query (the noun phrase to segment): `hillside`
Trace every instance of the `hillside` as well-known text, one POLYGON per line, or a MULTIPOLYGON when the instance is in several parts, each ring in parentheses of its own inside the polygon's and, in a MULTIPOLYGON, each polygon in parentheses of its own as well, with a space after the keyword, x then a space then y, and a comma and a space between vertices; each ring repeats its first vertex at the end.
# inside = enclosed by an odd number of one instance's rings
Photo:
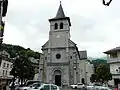
POLYGON ((95 59, 97 60, 92 60, 92 63, 95 64, 107 64, 107 61, 103 59, 95 59))
POLYGON ((34 57, 35 59, 39 59, 40 58, 40 54, 42 53, 36 52, 34 51, 29 48, 25 49, 24 47, 17 45, 7 44, 3 43, 0 47, 0 51, 4 50, 8 52, 9 53, 11 58, 13 58, 17 56, 16 53, 20 53, 22 55, 26 55, 28 57, 34 57))

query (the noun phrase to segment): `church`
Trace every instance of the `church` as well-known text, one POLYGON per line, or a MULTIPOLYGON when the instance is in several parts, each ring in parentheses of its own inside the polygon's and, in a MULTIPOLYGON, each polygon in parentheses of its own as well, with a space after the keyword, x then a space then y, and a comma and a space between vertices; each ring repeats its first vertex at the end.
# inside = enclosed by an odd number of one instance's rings
MULTIPOLYGON (((41 51, 42 49, 43 55, 41 56, 40 65, 40 70, 39 75, 40 73, 41 80, 47 83, 50 83, 55 84, 59 86, 62 86, 69 85, 81 82, 80 75, 80 67, 79 69, 80 57, 81 57, 77 47, 75 43, 70 39, 70 29, 71 25, 70 18, 66 16, 65 15, 61 4, 61 2, 56 15, 54 18, 49 19, 50 27, 49 36, 49 40, 43 45, 41 51)), ((86 53, 87 52, 82 53, 83 56, 88 54, 86 54, 86 53)), ((87 59, 87 56, 85 58, 83 57, 82 59, 87 59)), ((83 81, 84 83, 84 80, 83 81)))

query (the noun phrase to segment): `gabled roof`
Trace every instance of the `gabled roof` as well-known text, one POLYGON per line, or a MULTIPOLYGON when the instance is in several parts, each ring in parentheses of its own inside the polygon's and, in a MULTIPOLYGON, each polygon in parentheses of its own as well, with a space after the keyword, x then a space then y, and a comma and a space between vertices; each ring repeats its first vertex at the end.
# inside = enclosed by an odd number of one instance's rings
POLYGON ((49 39, 42 47, 42 48, 47 47, 48 47, 48 43, 49 39))
POLYGON ((69 44, 70 48, 71 46, 75 46, 76 45, 73 41, 69 39, 69 44))
POLYGON ((111 49, 103 53, 108 54, 109 54, 120 51, 120 47, 116 47, 116 48, 111 49))
MULTIPOLYGON (((75 47, 76 44, 71 40, 69 38, 69 47, 75 47)), ((44 48, 48 48, 49 40, 42 46, 42 50, 44 48)))

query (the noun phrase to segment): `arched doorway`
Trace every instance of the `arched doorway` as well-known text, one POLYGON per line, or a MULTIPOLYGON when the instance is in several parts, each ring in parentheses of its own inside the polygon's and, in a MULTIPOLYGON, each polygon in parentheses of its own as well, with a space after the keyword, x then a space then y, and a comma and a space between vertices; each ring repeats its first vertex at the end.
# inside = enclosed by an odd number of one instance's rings
POLYGON ((60 86, 61 86, 61 71, 60 70, 56 70, 55 69, 54 74, 55 85, 60 86))
POLYGON ((82 84, 85 84, 85 81, 83 77, 81 80, 82 84))

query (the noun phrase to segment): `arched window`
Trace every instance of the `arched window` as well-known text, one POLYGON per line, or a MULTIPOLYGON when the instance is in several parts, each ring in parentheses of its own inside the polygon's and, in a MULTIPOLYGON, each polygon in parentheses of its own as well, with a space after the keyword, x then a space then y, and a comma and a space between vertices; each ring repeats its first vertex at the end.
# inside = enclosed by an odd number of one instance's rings
POLYGON ((58 29, 58 24, 56 22, 54 28, 57 29, 58 29))
POLYGON ((63 23, 60 23, 60 29, 63 29, 63 23))

